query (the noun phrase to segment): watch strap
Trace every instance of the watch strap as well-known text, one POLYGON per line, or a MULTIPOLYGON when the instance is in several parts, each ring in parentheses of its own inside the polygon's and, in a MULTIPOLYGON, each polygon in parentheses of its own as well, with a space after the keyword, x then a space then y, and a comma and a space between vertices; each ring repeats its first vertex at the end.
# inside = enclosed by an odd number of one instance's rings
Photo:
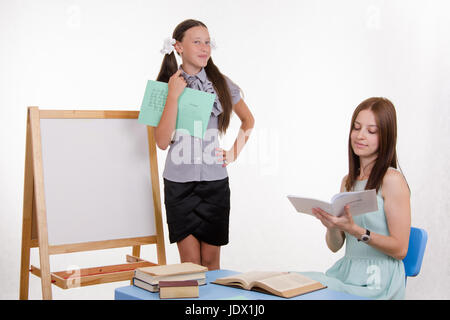
POLYGON ((364 233, 361 237, 362 238, 357 239, 358 242, 362 241, 365 242, 365 241, 361 239, 365 236, 368 236, 370 240, 370 230, 366 229, 365 235, 364 233))

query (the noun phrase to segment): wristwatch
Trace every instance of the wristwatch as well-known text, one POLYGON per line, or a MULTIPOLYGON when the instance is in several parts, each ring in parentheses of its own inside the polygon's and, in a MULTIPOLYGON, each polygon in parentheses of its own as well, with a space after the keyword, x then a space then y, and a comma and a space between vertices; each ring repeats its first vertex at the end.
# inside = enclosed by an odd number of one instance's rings
POLYGON ((370 240, 370 230, 366 229, 366 230, 365 234, 362 235, 360 239, 356 240, 358 241, 361 241, 365 243, 368 243, 370 240))

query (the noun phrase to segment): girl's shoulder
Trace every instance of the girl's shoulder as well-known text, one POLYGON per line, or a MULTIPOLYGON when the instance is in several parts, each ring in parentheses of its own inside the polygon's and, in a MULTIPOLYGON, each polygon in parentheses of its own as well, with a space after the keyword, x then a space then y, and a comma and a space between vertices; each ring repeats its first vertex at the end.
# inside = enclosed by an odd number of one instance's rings
POLYGON ((231 96, 232 103, 233 105, 237 103, 242 97, 241 92, 241 88, 227 76, 225 75, 223 75, 226 83, 229 89, 231 96))
POLYGON ((403 174, 398 170, 394 168, 390 167, 386 172, 386 173, 383 178, 381 189, 382 189, 384 195, 387 193, 393 193, 407 191, 409 192, 409 188, 405 178, 403 174))
POLYGON ((240 89, 240 87, 232 80, 226 75, 223 75, 224 78, 226 83, 230 89, 236 89, 236 88, 240 89))
POLYGON ((398 183, 402 181, 405 181, 405 179, 403 175, 399 170, 392 167, 389 167, 385 174, 383 178, 383 185, 387 183, 387 184, 398 183))

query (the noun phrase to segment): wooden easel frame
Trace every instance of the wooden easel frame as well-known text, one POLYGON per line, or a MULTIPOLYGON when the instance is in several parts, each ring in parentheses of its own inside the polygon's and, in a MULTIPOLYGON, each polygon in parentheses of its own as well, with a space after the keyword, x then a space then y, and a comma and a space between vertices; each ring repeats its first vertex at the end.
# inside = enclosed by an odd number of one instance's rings
POLYGON ((52 299, 52 283, 63 289, 67 289, 74 286, 84 286, 117 281, 131 280, 135 268, 157 264, 140 259, 140 245, 156 244, 158 265, 165 265, 166 261, 163 230, 157 157, 153 128, 147 126, 151 178, 154 208, 156 235, 152 236, 60 245, 49 245, 42 159, 40 119, 138 119, 139 111, 86 111, 64 110, 41 110, 37 107, 28 107, 24 185, 22 243, 20 281, 20 299, 28 299, 29 287, 29 272, 41 278, 43 299, 52 299), (81 269, 75 279, 72 273, 64 271, 51 273, 49 255, 123 247, 132 246, 132 256, 127 255, 127 264, 81 269), (39 247, 40 268, 30 265, 30 254, 31 248, 39 247))

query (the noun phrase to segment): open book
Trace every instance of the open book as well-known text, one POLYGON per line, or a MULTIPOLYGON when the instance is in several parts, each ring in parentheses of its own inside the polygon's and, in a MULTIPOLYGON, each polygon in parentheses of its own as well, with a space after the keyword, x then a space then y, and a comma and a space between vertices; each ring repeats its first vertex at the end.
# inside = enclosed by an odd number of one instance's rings
MULTIPOLYGON (((176 123, 176 130, 182 130, 188 133, 192 136, 203 139, 207 128, 216 95, 213 94, 189 88, 185 88, 178 99, 178 109, 176 123)), ((147 125, 157 127, 164 109, 168 93, 168 84, 164 82, 148 80, 138 119, 138 122, 147 125)))
POLYGON ((333 196, 330 203, 315 199, 289 195, 287 196, 290 201, 298 212, 304 213, 312 215, 312 208, 319 208, 335 216, 341 216, 344 212, 345 205, 349 204, 350 213, 354 216, 359 215, 379 210, 375 190, 363 190, 365 191, 347 192, 340 193, 333 196))
POLYGON ((296 273, 279 272, 251 271, 217 279, 212 283, 217 284, 241 288, 244 289, 258 291, 286 298, 290 298, 299 295, 325 288, 321 283, 296 273))

